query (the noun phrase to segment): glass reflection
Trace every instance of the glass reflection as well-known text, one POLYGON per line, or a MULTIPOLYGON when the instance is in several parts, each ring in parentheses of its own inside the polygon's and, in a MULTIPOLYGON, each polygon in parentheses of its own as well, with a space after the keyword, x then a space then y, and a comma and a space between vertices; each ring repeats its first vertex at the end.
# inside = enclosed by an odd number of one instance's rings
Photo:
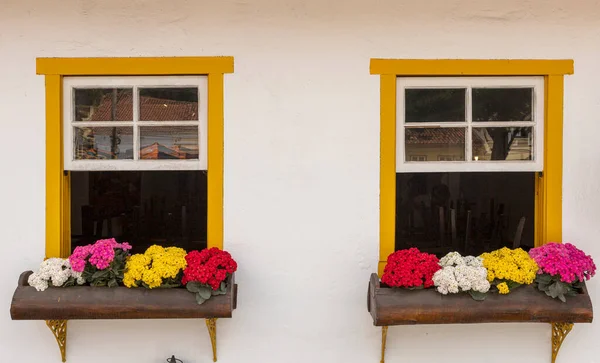
POLYGON ((198 127, 164 126, 158 127, 140 127, 140 159, 152 160, 153 159, 198 159, 199 155, 198 132, 198 127))
POLYGON ((515 161, 532 160, 533 150, 533 127, 513 127, 491 128, 473 128, 472 142, 473 160, 477 161, 486 160, 508 160, 515 161))
POLYGON ((473 88, 473 121, 477 122, 492 121, 532 121, 532 110, 533 88, 473 88))
POLYGON ((465 128, 405 128, 405 161, 465 161, 465 128))
POLYGON ((115 88, 113 89, 74 89, 75 106, 74 115, 74 120, 90 122, 97 121, 133 121, 133 108, 132 89, 115 88))
POLYGON ((139 90, 140 96, 140 121, 176 121, 199 120, 198 111, 198 88, 142 88, 139 90))
POLYGON ((75 143, 74 148, 74 160, 87 160, 91 159, 100 160, 133 159, 133 131, 132 127, 75 127, 74 134, 75 143))
POLYGON ((405 122, 450 122, 465 121, 466 117, 465 111, 466 89, 405 89, 405 122))

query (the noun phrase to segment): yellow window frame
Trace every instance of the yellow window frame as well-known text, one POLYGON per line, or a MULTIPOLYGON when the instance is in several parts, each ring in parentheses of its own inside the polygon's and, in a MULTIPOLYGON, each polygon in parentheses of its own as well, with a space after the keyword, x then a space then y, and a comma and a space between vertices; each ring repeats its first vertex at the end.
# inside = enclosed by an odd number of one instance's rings
POLYGON ((380 222, 379 231, 380 251, 378 273, 382 274, 389 255, 395 251, 396 174, 396 77, 425 76, 543 76, 545 89, 544 152, 544 165, 542 173, 537 173, 536 184, 535 217, 535 227, 534 240, 536 246, 553 241, 560 242, 562 238, 562 189, 563 155, 563 109, 564 75, 573 74, 574 70, 573 60, 482 60, 442 59, 371 59, 370 74, 380 76, 380 222))
POLYGON ((62 93, 63 77, 70 76, 117 76, 174 75, 208 75, 208 187, 207 232, 208 247, 223 248, 223 173, 224 151, 224 74, 234 72, 234 57, 165 57, 149 58, 38 58, 36 64, 37 74, 45 76, 46 122, 46 257, 67 257, 71 250, 70 211, 70 174, 64 170, 63 159, 62 93))

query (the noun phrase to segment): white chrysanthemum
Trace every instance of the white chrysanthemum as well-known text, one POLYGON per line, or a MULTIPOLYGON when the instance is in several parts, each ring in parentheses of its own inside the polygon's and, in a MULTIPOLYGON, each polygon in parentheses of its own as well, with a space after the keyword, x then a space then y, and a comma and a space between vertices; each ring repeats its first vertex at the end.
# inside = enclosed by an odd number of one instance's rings
POLYGON ((440 259, 440 264, 443 268, 435 273, 433 277, 433 281, 438 291, 443 294, 463 292, 471 290, 483 293, 486 293, 491 286, 487 280, 487 270, 483 267, 481 258, 470 256, 463 257, 457 252, 451 252, 440 259))
POLYGON ((70 263, 68 259, 56 258, 51 258, 42 262, 38 271, 31 274, 28 279, 29 285, 35 288, 39 291, 45 291, 50 285, 55 286, 62 286, 72 277, 76 279, 76 283, 81 285, 86 282, 81 275, 81 273, 75 272, 71 269, 70 263))

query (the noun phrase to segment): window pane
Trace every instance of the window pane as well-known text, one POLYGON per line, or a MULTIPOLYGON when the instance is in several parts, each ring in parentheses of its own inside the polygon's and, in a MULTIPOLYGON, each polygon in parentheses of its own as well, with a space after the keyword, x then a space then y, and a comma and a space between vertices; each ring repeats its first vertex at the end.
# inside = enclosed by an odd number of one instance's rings
POLYGON ((415 161, 414 156, 418 156, 427 161, 465 161, 465 128, 405 128, 405 161, 415 161))
POLYGON ((182 247, 188 251, 196 249, 200 250, 206 247, 207 225, 207 173, 203 171, 96 171, 92 172, 74 171, 71 175, 71 248, 92 243, 99 239, 110 238, 129 242, 133 248, 132 253, 142 253, 153 244, 182 247))
POLYGON ((140 96, 140 121, 174 121, 199 120, 198 113, 198 88, 142 88, 139 90, 140 96))
POLYGON ((198 134, 198 127, 193 127, 162 126, 158 127, 140 127, 140 159, 198 159, 199 155, 198 134))
POLYGON ((533 152, 533 127, 507 127, 505 128, 473 128, 472 142, 473 156, 473 160, 510 160, 514 161, 525 160, 532 160, 533 152))
POLYGON ((465 121, 465 99, 466 89, 405 89, 405 122, 448 122, 465 121))
POLYGON ((526 250, 534 246, 535 172, 452 172, 450 173, 396 173, 396 249, 417 247, 422 251, 436 254, 440 257, 451 251, 457 251, 464 255, 476 255, 506 246, 510 248, 520 247, 526 250))
POLYGON ((75 147, 74 160, 97 159, 104 159, 108 160, 115 159, 133 159, 133 127, 76 127, 74 129, 75 147))
POLYGON ((473 121, 532 121, 532 112, 533 88, 473 88, 473 121))
POLYGON ((132 89, 114 88, 116 89, 74 89, 75 104, 74 117, 74 121, 133 121, 133 113, 132 89))

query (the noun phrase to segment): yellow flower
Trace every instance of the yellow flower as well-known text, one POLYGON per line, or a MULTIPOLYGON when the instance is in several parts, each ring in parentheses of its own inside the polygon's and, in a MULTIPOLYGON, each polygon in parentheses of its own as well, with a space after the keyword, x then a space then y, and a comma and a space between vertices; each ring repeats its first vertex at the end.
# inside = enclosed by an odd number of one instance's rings
POLYGON ((499 291, 500 294, 507 294, 509 293, 509 289, 507 284, 505 283, 507 282, 503 282, 499 284, 498 283, 497 287, 499 291))
POLYGON ((126 287, 138 287, 136 282, 142 279, 143 274, 148 268, 148 266, 151 262, 151 258, 143 254, 137 254, 129 257, 126 263, 124 277, 123 281, 126 287))
MULTIPOLYGON (((504 247, 498 250, 482 254, 483 262, 484 267, 488 270, 488 281, 492 282, 496 279, 503 280, 509 280, 521 284, 531 284, 535 278, 539 267, 526 251, 520 248, 512 250, 506 247, 504 247)), ((505 294, 509 292, 507 285, 505 294)))
POLYGON ((144 254, 137 254, 129 257, 126 266, 123 283, 128 287, 137 287, 140 282, 151 288, 159 287, 163 284, 165 279, 174 279, 187 265, 185 258, 187 253, 184 249, 176 247, 170 247, 164 248, 157 245, 153 245, 147 249, 144 254))

